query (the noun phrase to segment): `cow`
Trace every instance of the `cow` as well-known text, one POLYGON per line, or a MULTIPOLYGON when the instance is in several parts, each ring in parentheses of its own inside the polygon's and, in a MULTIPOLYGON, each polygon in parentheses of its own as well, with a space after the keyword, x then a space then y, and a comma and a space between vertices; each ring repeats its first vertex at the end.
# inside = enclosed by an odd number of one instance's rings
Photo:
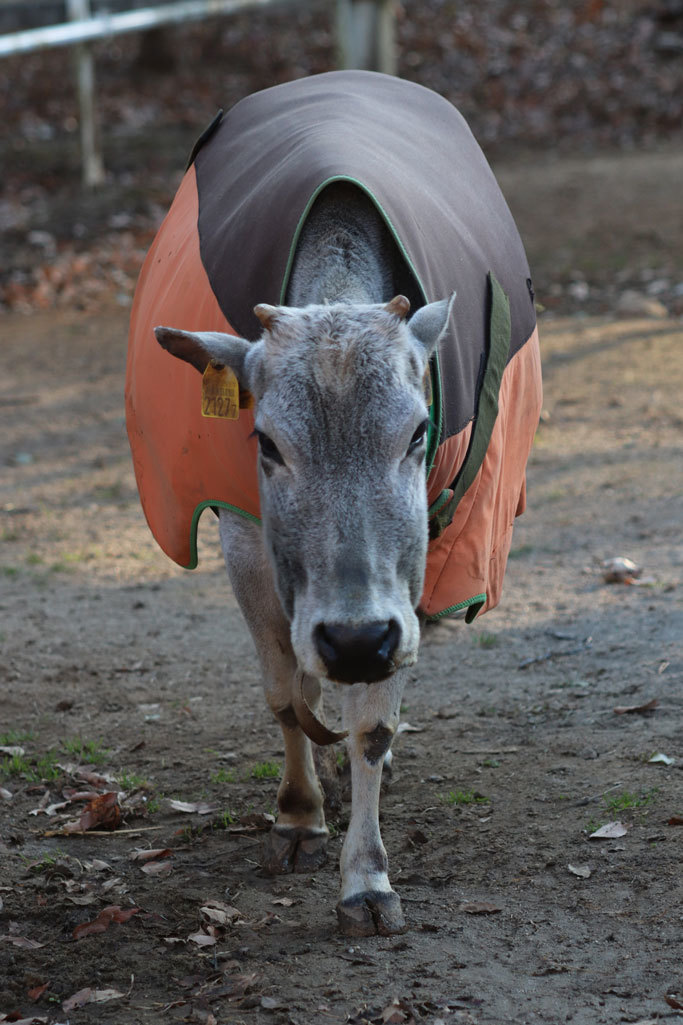
POLYGON ((270 708, 281 725, 285 754, 276 821, 265 843, 261 864, 271 873, 313 871, 324 863, 329 835, 311 745, 346 740, 352 783, 351 815, 340 858, 339 928, 347 936, 400 934, 406 927, 399 896, 392 888, 378 822, 382 767, 397 730, 407 671, 417 660, 421 622, 448 614, 472 616, 497 604, 515 515, 525 507, 524 470, 540 407, 540 376, 533 296, 525 258, 514 225, 487 164, 457 111, 427 89, 367 72, 325 74, 265 91, 240 103, 204 136, 143 270, 133 311, 127 387, 128 427, 145 513, 161 545, 184 566, 193 562, 181 546, 206 504, 218 510, 220 539, 229 578, 255 643, 270 708), (323 722, 321 680, 341 685, 343 732, 333 733, 323 722), (214 387, 226 388, 226 409, 206 406, 214 387), (249 483, 234 484, 245 465, 249 483))

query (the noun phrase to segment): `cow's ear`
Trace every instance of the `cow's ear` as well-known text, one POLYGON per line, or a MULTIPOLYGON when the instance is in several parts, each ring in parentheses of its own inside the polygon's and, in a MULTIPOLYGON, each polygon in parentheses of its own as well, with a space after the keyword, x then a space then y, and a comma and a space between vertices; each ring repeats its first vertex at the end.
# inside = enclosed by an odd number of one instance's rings
POLYGON ((432 303, 419 309, 408 322, 408 327, 412 333, 424 347, 428 357, 434 351, 446 331, 456 294, 454 291, 449 298, 432 303))
POLYGON ((202 375, 211 359, 231 367, 242 387, 247 387, 245 367, 246 356, 252 346, 247 340, 226 333, 214 332, 190 332, 169 327, 159 326, 154 329, 156 338, 160 345, 171 354, 195 367, 202 375))

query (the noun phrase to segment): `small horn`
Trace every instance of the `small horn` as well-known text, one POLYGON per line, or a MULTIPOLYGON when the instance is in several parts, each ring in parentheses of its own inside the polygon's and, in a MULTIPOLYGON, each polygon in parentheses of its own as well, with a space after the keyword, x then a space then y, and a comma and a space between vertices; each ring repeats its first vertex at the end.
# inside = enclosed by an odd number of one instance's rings
POLYGON ((309 739, 320 746, 327 746, 345 739, 348 735, 348 731, 336 732, 329 730, 314 714, 307 702, 304 693, 304 674, 300 673, 299 685, 294 691, 292 704, 298 724, 309 739))
POLYGON ((279 308, 268 304, 258 304, 253 309, 254 314, 259 320, 265 329, 270 330, 277 321, 279 317, 279 308))
POLYGON ((386 312, 396 315, 400 319, 404 319, 410 310, 410 302, 404 295, 396 295, 391 301, 386 304, 384 308, 386 312))

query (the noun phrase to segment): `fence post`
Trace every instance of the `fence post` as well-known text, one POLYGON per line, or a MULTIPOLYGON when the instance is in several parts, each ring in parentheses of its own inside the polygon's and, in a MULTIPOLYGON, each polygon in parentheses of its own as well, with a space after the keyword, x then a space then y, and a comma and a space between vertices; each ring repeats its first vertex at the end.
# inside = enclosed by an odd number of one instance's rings
MULTIPOLYGON (((79 112, 82 170, 82 182, 85 187, 91 188, 103 184, 105 177, 105 171, 96 123, 94 59, 91 45, 81 44, 76 47, 76 72, 79 112)), ((90 0, 67 0, 66 6, 68 19, 73 21, 86 20, 91 17, 90 0)))
POLYGON ((394 75, 397 71, 397 58, 395 38, 395 0, 337 0, 337 31, 340 67, 350 69, 374 70, 394 75))

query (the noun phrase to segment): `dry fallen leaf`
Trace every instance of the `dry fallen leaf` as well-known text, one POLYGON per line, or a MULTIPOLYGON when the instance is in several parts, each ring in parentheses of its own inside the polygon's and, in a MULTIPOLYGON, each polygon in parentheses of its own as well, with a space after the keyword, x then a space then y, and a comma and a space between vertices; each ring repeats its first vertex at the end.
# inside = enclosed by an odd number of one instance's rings
POLYGON ((602 562, 603 576, 603 580, 607 583, 614 583, 631 584, 642 575, 642 568, 628 558, 622 557, 613 557, 602 562))
POLYGON ((177 811, 187 813, 193 813, 203 815, 209 814, 215 812, 217 807, 204 802, 185 802, 172 799, 167 802, 170 808, 177 811))
POLYGON ((667 822, 668 825, 677 826, 683 826, 683 816, 679 815, 672 815, 667 822))
POLYGON ((655 698, 647 702, 639 705, 625 706, 619 706, 614 708, 614 714, 622 714, 645 713, 654 710, 658 705, 658 700, 655 698))
POLYGON ((75 1009, 82 1006, 88 1002, 93 991, 91 987, 87 987, 78 991, 70 997, 63 1001, 62 1008, 66 1013, 69 1013, 75 1009))
POLYGON ((43 943, 23 937, 10 934, 0 935, 0 942, 5 941, 23 949, 36 949, 44 946, 43 943))
POLYGON ((95 893, 88 893, 77 895, 66 894, 65 899, 78 906, 86 906, 97 901, 98 897, 95 893))
POLYGON ((589 835, 588 839, 612 839, 624 836, 628 831, 627 827, 623 825, 620 821, 614 821, 604 825, 589 835))
POLYGON ((101 859, 94 859, 91 861, 84 861, 83 865, 87 870, 91 870, 97 872, 108 871, 112 871, 112 868, 110 864, 101 859))
POLYGON ((93 921, 76 926, 73 932, 73 936, 77 940, 89 935, 106 931, 112 922, 123 923, 127 922, 132 916, 140 911, 138 907, 123 909, 118 905, 105 907, 93 921))
POLYGON ((130 856, 131 860, 145 862, 151 860, 158 860, 171 857, 173 853, 171 848, 165 848, 163 849, 138 849, 131 852, 130 856))
POLYGON ((187 937, 188 940, 200 946, 208 946, 215 945, 217 941, 216 937, 200 931, 187 937))
POLYGON ((98 990, 90 987, 86 987, 73 995, 62 1003, 62 1009, 68 1013, 75 1009, 83 1006, 88 1003, 104 1003, 116 999, 123 998, 126 994, 112 988, 98 990))
POLYGON ((591 877, 592 871, 587 865, 581 866, 575 866, 568 864, 567 868, 570 873, 581 878, 587 879, 591 877))
POLYGON ((502 911, 502 907, 485 901, 471 901, 462 903, 459 909, 469 914, 490 914, 502 911))
POLYGON ((141 865, 141 869, 145 874, 150 876, 165 877, 169 876, 172 872, 173 867, 171 862, 167 860, 162 861, 152 861, 141 865))
POLYGON ((40 998, 47 989, 49 985, 49 981, 29 990, 27 995, 32 1001, 36 1001, 40 999, 40 998))
POLYGON ((267 1010, 287 1010, 288 1005, 276 997, 266 996, 262 996, 260 1003, 261 1007, 267 1010))
POLYGON ((683 1010, 683 997, 679 997, 677 994, 669 993, 664 996, 666 1001, 669 1006, 676 1010, 683 1010))
POLYGON ((108 1002, 115 999, 123 998, 126 994, 113 988, 106 988, 108 989, 95 990, 91 998, 90 1002, 101 1003, 108 1002))
POLYGON ((217 901, 208 901, 205 905, 200 908, 202 914, 211 921, 223 926, 231 924, 236 920, 243 917, 242 913, 236 908, 216 900, 217 901))
POLYGON ((43 1017, 33 1016, 29 1018, 24 1018, 18 1019, 12 1015, 6 1015, 2 1014, 0 1017, 0 1023, 12 1023, 12 1025, 47 1025, 48 1019, 47 1017, 43 1017))
POLYGON ((96 828, 114 831, 120 823, 121 815, 117 792, 107 792, 96 797, 87 804, 78 820, 73 820, 64 824, 64 832, 69 833, 83 832, 96 828))
POLYGON ((6 801, 12 801, 13 797, 12 793, 7 789, 3 787, 0 787, 0 798, 6 801))
POLYGON ((409 1025, 415 1021, 411 1010, 404 1001, 394 998, 388 1006, 384 1008, 381 1014, 382 1025, 409 1025))
POLYGON ((280 897, 272 900, 272 905, 280 905, 286 907, 290 907, 297 903, 297 900, 287 897, 280 897))
POLYGON ((4 746, 0 745, 0 753, 5 754, 11 757, 21 757, 25 755, 25 751, 22 747, 18 746, 4 746))
POLYGON ((672 758, 661 752, 657 752, 648 759, 648 763, 655 764, 660 764, 671 765, 675 763, 675 759, 672 758))

